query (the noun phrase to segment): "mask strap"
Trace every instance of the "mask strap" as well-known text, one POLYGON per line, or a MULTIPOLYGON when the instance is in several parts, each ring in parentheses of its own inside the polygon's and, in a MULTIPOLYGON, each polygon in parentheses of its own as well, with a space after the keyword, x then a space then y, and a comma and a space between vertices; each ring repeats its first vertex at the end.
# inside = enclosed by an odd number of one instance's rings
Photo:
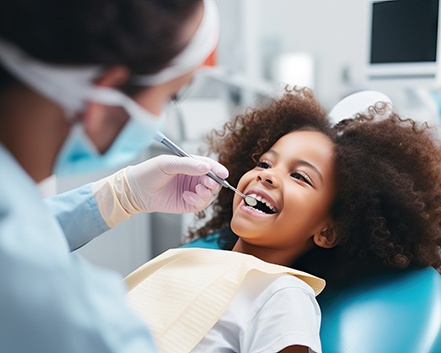
POLYGON ((157 120, 160 120, 160 116, 155 116, 126 95, 117 90, 109 88, 98 88, 94 86, 88 90, 87 97, 96 102, 111 106, 119 106, 124 107, 126 111, 132 119, 135 119, 147 126, 152 128, 157 125, 157 120))
POLYGON ((5 41, 0 38, 0 60, 6 69, 10 72, 22 82, 26 84, 31 88, 60 105, 64 110, 67 117, 72 118, 76 112, 81 111, 84 106, 84 88, 85 82, 91 82, 102 70, 98 67, 74 67, 58 65, 50 65, 31 58, 19 48, 5 41))

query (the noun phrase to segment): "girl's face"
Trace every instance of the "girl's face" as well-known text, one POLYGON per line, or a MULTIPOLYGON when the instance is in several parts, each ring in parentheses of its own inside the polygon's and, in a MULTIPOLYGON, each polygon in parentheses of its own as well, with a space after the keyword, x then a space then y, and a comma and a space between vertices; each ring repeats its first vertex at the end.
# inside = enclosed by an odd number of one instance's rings
POLYGON ((239 237, 238 243, 246 247, 247 251, 253 252, 253 248, 277 250, 287 254, 287 258, 294 259, 313 247, 313 236, 332 226, 332 221, 330 215, 330 209, 335 193, 334 167, 335 155, 333 142, 324 134, 314 131, 294 131, 282 137, 265 153, 260 157, 258 165, 253 169, 243 175, 238 184, 238 189, 248 195, 254 195, 260 201, 255 208, 246 205, 241 197, 236 195, 233 201, 233 217, 231 223, 231 228, 239 237))

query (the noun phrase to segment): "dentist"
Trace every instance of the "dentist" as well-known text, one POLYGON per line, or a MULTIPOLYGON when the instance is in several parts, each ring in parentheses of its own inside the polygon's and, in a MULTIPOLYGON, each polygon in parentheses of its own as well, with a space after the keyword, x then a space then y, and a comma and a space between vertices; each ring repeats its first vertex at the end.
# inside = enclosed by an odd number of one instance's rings
POLYGON ((73 352, 118 353, 157 352, 148 327, 125 305, 125 289, 119 276, 88 263, 71 252, 137 212, 185 213, 199 211, 208 206, 221 187, 205 175, 210 170, 224 179, 228 171, 213 160, 200 157, 196 159, 162 156, 123 169, 104 179, 42 201, 36 184, 53 174, 68 175, 126 165, 151 143, 154 132, 162 126, 162 112, 168 101, 190 82, 195 71, 213 51, 218 39, 218 20, 214 0, 95 0, 59 1, 7 0, 0 3, 0 323, 0 352, 22 352, 67 353, 73 352))

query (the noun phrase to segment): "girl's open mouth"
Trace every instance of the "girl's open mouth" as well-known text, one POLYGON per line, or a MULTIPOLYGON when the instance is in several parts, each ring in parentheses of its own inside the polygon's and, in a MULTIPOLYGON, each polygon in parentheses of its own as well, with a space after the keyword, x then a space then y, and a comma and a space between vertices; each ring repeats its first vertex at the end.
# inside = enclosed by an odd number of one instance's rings
POLYGON ((277 208, 271 203, 263 197, 259 195, 255 194, 250 194, 248 195, 253 197, 257 200, 257 204, 254 206, 245 205, 248 207, 259 212, 261 212, 267 214, 274 214, 278 212, 277 208))

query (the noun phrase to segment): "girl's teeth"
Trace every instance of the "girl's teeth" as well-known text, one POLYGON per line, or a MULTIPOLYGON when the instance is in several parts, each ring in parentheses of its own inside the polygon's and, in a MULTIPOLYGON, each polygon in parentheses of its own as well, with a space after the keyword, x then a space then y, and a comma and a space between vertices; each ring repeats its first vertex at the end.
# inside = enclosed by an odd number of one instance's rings
POLYGON ((257 200, 261 202, 266 204, 272 211, 277 212, 276 208, 265 199, 262 196, 254 194, 250 194, 250 196, 254 197, 257 200))

